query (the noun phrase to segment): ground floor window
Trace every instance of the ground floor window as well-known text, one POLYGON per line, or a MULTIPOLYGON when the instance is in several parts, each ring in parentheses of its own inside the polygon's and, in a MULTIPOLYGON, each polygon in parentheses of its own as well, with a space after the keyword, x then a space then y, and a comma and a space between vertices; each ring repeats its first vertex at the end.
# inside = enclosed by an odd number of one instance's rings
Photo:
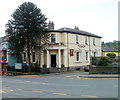
POLYGON ((33 52, 32 55, 32 62, 35 62, 35 52, 33 52))
POLYGON ((88 52, 86 52, 86 61, 88 61, 88 52))
POLYGON ((23 53, 23 62, 26 62, 26 53, 23 53))
POLYGON ((94 51, 93 56, 96 57, 96 52, 95 53, 94 51))
POLYGON ((81 55, 81 52, 77 51, 75 54, 75 62, 81 62, 81 57, 82 59, 81 55))

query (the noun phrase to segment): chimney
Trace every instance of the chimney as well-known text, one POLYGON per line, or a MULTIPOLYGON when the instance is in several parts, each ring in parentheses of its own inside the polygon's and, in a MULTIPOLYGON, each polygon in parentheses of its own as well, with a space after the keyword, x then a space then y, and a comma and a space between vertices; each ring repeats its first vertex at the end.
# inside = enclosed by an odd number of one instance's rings
POLYGON ((54 22, 52 21, 53 22, 49 21, 48 26, 49 31, 50 30, 54 30, 54 22))
POLYGON ((78 26, 74 26, 76 27, 73 29, 79 30, 78 26))

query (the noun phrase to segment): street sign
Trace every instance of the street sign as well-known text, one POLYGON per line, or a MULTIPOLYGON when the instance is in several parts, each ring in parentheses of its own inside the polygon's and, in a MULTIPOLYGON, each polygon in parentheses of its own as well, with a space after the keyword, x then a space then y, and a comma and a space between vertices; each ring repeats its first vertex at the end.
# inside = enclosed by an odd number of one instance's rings
POLYGON ((20 63, 15 63, 15 69, 22 69, 22 64, 20 63))

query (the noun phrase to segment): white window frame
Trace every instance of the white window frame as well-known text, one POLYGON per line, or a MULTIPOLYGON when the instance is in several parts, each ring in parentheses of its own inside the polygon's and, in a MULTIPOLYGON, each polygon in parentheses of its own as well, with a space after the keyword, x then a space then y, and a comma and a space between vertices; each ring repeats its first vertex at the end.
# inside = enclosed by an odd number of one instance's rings
POLYGON ((89 52, 87 50, 85 56, 86 61, 89 61, 89 52))
POLYGON ((56 35, 54 34, 51 34, 50 37, 50 42, 52 43, 56 43, 56 35), (53 37, 51 36, 53 35, 53 37), (53 39, 53 40, 52 41, 52 39, 53 39))
POLYGON ((26 62, 26 56, 27 58, 26 53, 26 52, 23 52, 23 62, 26 62))
POLYGON ((88 45, 88 37, 86 35, 85 40, 85 45, 88 45))
POLYGON ((79 37, 80 36, 76 35, 76 43, 79 44, 79 37))
POLYGON ((95 38, 93 38, 93 45, 95 46, 96 45, 95 40, 95 38))
POLYGON ((36 62, 36 53, 35 52, 32 52, 32 61, 34 63, 36 62), (35 54, 33 55, 33 53, 35 54), (33 56, 35 56, 33 57, 33 56))
POLYGON ((74 53, 75 57, 74 55, 74 60, 75 62, 79 62, 82 63, 82 52, 81 51, 77 51, 74 53), (77 52, 79 55, 78 61, 77 58, 77 52))

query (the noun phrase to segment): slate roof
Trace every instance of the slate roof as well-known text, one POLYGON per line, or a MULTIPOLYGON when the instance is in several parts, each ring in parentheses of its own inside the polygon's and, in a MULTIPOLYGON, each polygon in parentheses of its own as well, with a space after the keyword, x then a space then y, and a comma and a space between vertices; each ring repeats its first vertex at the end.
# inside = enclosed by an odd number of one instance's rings
POLYGON ((120 52, 120 51, 114 48, 110 47, 103 47, 102 50, 104 52, 120 52))
POLYGON ((62 28, 61 28, 57 30, 52 30, 49 32, 58 32, 62 33, 65 32, 77 34, 89 36, 93 37, 102 38, 101 36, 96 35, 89 32, 84 31, 76 29, 69 28, 65 27, 64 27, 62 28))

